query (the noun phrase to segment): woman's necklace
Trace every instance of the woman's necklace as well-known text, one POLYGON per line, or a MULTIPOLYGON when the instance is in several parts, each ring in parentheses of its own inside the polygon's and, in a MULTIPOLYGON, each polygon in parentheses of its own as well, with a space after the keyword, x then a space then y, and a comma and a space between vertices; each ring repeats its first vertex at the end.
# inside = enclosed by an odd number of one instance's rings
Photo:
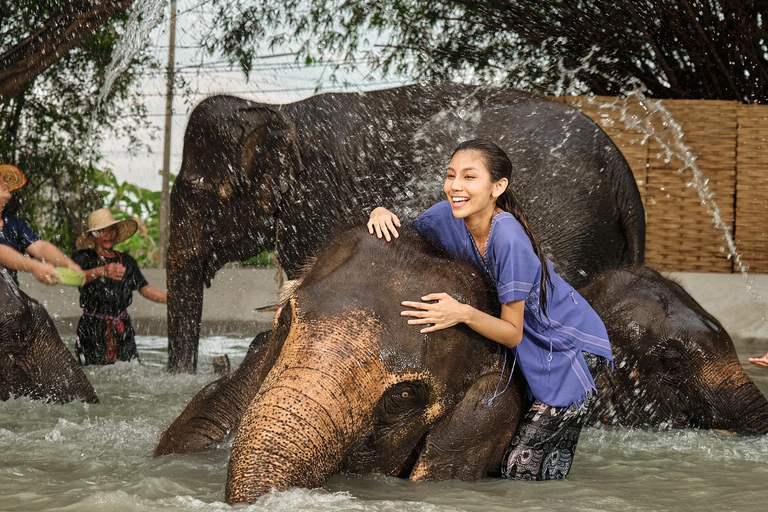
POLYGON ((477 239, 473 236, 473 240, 478 251, 480 255, 483 260, 485 259, 485 250, 487 242, 488 237, 487 236, 483 239, 482 243, 479 243, 477 239))
POLYGON ((96 252, 98 256, 102 259, 107 258, 115 258, 115 251, 111 250, 102 250, 96 249, 96 252))
POLYGON ((482 259, 485 260, 485 251, 488 239, 490 236, 491 227, 492 227, 495 216, 503 212, 500 208, 496 208, 491 218, 490 223, 487 230, 485 230, 485 236, 480 239, 478 238, 468 229, 477 250, 482 259), (482 243, 479 241, 482 240, 482 243))
POLYGON ((106 267, 107 263, 106 258, 113 259, 117 258, 122 266, 123 262, 122 258, 119 252, 112 250, 103 250, 95 249, 97 255, 106 267))

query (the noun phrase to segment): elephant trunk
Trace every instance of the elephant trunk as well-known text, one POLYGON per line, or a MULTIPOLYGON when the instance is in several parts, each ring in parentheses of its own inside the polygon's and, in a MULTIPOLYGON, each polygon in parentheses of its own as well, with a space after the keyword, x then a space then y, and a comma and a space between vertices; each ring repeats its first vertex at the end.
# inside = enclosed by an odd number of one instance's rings
POLYGON ((278 360, 240 423, 233 445, 228 471, 226 497, 227 503, 254 502, 259 496, 274 490, 283 490, 296 486, 311 488, 323 485, 331 475, 339 470, 352 444, 363 437, 370 428, 373 407, 383 392, 386 380, 383 365, 374 355, 370 340, 354 339, 347 333, 356 332, 343 325, 346 319, 331 328, 336 332, 325 337, 328 341, 297 348, 293 336, 298 329, 293 329, 278 360))
POLYGON ((723 377, 719 380, 713 390, 713 405, 717 415, 721 415, 721 419, 715 418, 715 428, 722 428, 745 434, 768 434, 768 401, 758 388, 743 370, 737 361, 722 372, 723 377))
POLYGON ((167 264, 166 275, 168 294, 167 312, 168 334, 168 359, 167 368, 169 372, 174 373, 187 372, 192 374, 196 371, 197 359, 197 346, 199 338, 203 304, 203 290, 204 278, 202 270, 191 261, 175 254, 171 247, 167 264))

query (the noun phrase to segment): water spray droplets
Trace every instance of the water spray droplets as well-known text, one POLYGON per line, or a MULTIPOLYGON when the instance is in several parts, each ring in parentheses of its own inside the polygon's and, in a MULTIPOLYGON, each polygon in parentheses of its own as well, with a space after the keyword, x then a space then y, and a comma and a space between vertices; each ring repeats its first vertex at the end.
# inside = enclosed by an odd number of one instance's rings
MULTIPOLYGON (((162 14, 166 4, 165 0, 136 0, 133 4, 124 32, 114 48, 111 61, 104 74, 104 81, 99 91, 86 136, 88 141, 92 140, 93 131, 96 127, 96 123, 100 106, 109 94, 115 81, 127 69, 137 53, 146 45, 150 32, 162 19, 162 14)), ((91 158, 95 148, 91 148, 86 154, 86 158, 91 158)))

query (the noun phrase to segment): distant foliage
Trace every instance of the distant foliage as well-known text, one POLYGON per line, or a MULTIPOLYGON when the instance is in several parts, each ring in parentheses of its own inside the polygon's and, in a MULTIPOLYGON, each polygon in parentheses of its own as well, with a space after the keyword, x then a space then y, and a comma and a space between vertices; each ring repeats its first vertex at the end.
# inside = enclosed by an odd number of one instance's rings
MULTIPOLYGON (((110 208, 116 219, 134 219, 138 225, 138 230, 132 237, 116 246, 117 250, 128 252, 136 259, 140 266, 147 267, 159 267, 159 221, 161 198, 161 192, 148 190, 129 183, 119 184, 114 176, 110 173, 105 175, 106 182, 99 187, 105 206, 110 208)), ((171 186, 176 176, 170 175, 171 186)))
POLYGON ((253 257, 240 263, 241 266, 248 266, 271 267, 276 267, 276 257, 274 252, 264 251, 253 257))
POLYGON ((549 94, 588 93, 614 95, 636 87, 645 87, 650 95, 661 98, 725 99, 768 104, 768 0, 582 0, 578 1, 506 0, 391 0, 323 0, 308 2, 301 0, 230 0, 221 3, 215 28, 204 41, 211 50, 220 50, 247 72, 258 49, 290 42, 302 44, 299 58, 309 63, 328 55, 343 56, 350 63, 360 60, 360 54, 365 52, 370 68, 396 72, 421 80, 444 79, 499 84, 549 94))

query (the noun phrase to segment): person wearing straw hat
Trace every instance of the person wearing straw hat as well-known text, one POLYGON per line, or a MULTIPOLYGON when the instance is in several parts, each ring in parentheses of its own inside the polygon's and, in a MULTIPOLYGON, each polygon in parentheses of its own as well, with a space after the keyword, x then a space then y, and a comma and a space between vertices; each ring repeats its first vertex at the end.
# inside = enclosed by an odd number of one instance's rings
POLYGON ((69 258, 57 247, 49 242, 40 239, 27 223, 5 211, 6 207, 12 198, 12 193, 26 185, 27 181, 25 176, 16 166, 3 163, 0 167, 0 265, 5 269, 12 279, 18 286, 18 271, 26 271, 32 273, 36 279, 45 284, 52 285, 61 280, 56 267, 68 268, 82 275, 82 268, 69 258))
POLYGON ((149 284, 143 275, 135 259, 128 254, 114 250, 115 245, 130 238, 139 228, 134 220, 116 220, 109 209, 102 208, 88 215, 88 230, 77 238, 76 245, 78 249, 73 258, 85 271, 85 279, 80 289, 80 306, 84 309, 77 326, 76 352, 79 360, 83 365, 109 364, 118 361, 129 361, 138 357, 134 334, 127 308, 131 303, 133 291, 137 291, 147 299, 163 304, 167 303, 167 293, 149 284))

